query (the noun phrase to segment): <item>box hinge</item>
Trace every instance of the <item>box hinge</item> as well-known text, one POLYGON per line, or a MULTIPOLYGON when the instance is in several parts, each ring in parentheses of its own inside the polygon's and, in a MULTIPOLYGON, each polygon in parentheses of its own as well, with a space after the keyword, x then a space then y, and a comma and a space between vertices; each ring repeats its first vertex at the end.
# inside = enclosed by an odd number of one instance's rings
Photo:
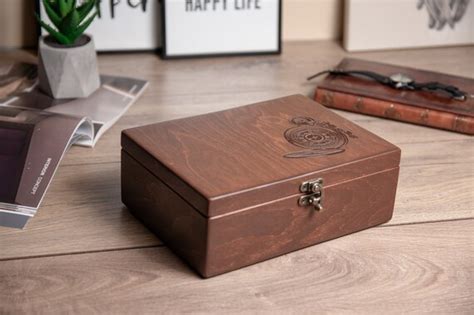
POLYGON ((318 211, 323 211, 322 199, 323 201, 323 179, 319 177, 319 179, 307 181, 303 182, 300 186, 300 191, 306 195, 301 196, 298 201, 298 205, 304 207, 309 206, 313 206, 314 209, 318 211))

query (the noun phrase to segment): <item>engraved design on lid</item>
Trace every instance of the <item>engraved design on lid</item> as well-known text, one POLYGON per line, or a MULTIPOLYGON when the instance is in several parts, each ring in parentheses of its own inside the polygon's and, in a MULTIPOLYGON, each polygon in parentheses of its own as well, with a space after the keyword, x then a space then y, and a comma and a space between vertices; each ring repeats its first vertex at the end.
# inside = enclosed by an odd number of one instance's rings
POLYGON ((328 122, 321 122, 309 117, 294 117, 290 122, 296 126, 289 128, 284 132, 284 136, 288 142, 295 146, 306 149, 306 150, 289 153, 283 156, 287 158, 303 158, 307 157, 331 155, 341 153, 345 151, 345 147, 348 143, 350 138, 357 138, 352 132, 343 130, 328 122))

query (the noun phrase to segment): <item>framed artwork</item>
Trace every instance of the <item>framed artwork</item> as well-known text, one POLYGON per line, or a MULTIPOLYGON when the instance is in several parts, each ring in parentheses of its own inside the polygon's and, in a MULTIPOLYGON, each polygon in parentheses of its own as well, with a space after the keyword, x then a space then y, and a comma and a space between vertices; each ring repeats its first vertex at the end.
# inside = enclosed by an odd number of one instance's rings
POLYGON ((345 50, 352 51, 438 46, 474 44, 474 3, 470 0, 345 0, 345 7, 344 36, 343 41, 345 50))
POLYGON ((162 56, 166 58, 251 54, 277 54, 281 52, 281 0, 162 0, 162 27, 163 35, 162 56))
MULTIPOLYGON (((99 0, 99 15, 86 32, 94 37, 95 46, 98 51, 123 51, 154 50, 161 47, 161 0, 99 0)), ((48 22, 49 20, 45 11, 41 0, 37 0, 37 7, 41 18, 48 22)), ((47 32, 42 28, 39 35, 45 35, 47 32)))

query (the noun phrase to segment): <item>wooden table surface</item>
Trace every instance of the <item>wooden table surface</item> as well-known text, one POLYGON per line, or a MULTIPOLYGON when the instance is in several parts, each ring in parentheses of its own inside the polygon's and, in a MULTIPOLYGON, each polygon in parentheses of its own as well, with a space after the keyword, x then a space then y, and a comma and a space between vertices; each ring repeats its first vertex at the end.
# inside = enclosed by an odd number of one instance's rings
MULTIPOLYGON (((153 53, 99 55, 101 73, 143 78, 151 81, 148 89, 122 119, 103 136, 94 149, 73 147, 62 162, 38 213, 23 230, 0 228, 0 313, 40 312, 45 313, 73 312, 84 313, 176 313, 187 312, 238 313, 242 312, 289 313, 353 312, 360 313, 472 313, 474 309, 474 212, 474 138, 464 135, 345 112, 338 113, 399 146, 402 150, 401 170, 393 220, 384 225, 308 248, 208 280, 201 279, 134 218, 122 204, 120 198, 120 131, 126 128, 219 110, 296 93, 312 95, 315 83, 305 82, 307 76, 337 64, 343 56, 348 56, 474 77, 474 46, 347 54, 337 42, 285 42, 283 55, 162 61, 153 53)), ((34 58, 24 52, 2 52, 0 58, 34 58)))

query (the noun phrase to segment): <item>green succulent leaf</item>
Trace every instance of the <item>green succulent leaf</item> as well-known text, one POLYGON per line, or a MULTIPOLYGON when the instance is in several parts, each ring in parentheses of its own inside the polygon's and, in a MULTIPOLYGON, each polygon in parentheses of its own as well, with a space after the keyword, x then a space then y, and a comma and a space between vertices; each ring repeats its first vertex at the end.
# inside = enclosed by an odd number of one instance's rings
POLYGON ((84 32, 87 29, 98 14, 98 9, 91 15, 92 10, 97 6, 98 2, 97 0, 85 0, 78 6, 76 0, 42 0, 43 5, 49 18, 56 28, 55 29, 50 25, 40 20, 38 16, 36 16, 41 26, 53 36, 60 44, 69 45, 74 43, 84 32))
POLYGON ((76 0, 70 0, 70 11, 75 10, 76 10, 76 0))
POLYGON ((79 13, 81 21, 85 19, 94 7, 96 1, 92 0, 87 0, 89 1, 86 1, 78 7, 77 6, 77 10, 79 13))
POLYGON ((84 32, 90 25, 93 21, 96 16, 97 16, 98 12, 97 11, 92 15, 84 22, 77 28, 74 34, 76 37, 77 39, 81 34, 85 33, 84 32))
POLYGON ((38 15, 36 16, 41 26, 47 31, 61 44, 65 45, 69 45, 73 43, 73 42, 70 41, 68 37, 55 30, 52 26, 40 20, 39 16, 38 15))
POLYGON ((58 6, 61 17, 64 18, 67 14, 67 7, 66 0, 58 0, 58 6))
POLYGON ((59 16, 60 14, 58 10, 58 5, 56 0, 42 0, 43 4, 46 5, 46 4, 49 5, 49 6, 56 14, 57 15, 59 16))
POLYGON ((43 5, 48 16, 52 23, 58 28, 59 28, 59 24, 61 23, 61 19, 60 17, 55 11, 52 6, 55 3, 48 0, 43 0, 43 5))
POLYGON ((59 10, 62 18, 66 17, 69 14, 73 7, 73 3, 75 5, 74 0, 58 0, 59 10))
POLYGON ((65 35, 69 36, 69 34, 71 34, 76 30, 80 23, 80 20, 78 12, 76 10, 72 10, 64 19, 61 23, 61 24, 59 28, 65 35))

